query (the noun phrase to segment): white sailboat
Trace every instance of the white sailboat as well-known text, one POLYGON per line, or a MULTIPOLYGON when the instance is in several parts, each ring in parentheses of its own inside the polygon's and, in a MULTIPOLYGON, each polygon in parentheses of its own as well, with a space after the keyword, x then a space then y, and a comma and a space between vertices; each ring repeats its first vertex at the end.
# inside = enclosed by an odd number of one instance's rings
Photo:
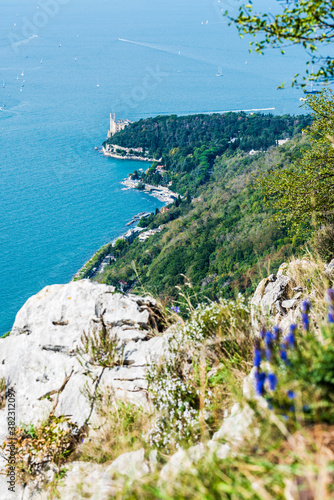
POLYGON ((24 70, 22 69, 21 77, 22 76, 24 76, 24 70))
POLYGON ((222 77, 223 75, 222 70, 222 66, 218 66, 218 70, 216 76, 218 77, 222 77))
POLYGON ((304 94, 309 95, 313 95, 321 93, 321 91, 316 89, 314 89, 313 81, 307 86, 310 86, 310 90, 306 90, 305 89, 304 94))

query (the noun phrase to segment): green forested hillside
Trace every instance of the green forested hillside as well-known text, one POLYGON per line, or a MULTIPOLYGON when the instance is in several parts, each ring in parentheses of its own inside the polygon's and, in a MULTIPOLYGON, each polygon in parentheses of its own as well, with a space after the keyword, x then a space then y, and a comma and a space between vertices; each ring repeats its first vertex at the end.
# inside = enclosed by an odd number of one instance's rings
POLYGON ((155 171, 155 164, 143 178, 144 182, 166 185, 172 180, 172 189, 182 194, 189 192, 194 195, 198 187, 208 182, 213 164, 216 156, 224 154, 233 155, 235 151, 266 150, 270 147, 275 145, 278 139, 290 138, 299 133, 312 122, 310 117, 305 115, 295 116, 279 116, 242 113, 234 113, 203 115, 195 115, 179 117, 175 115, 150 118, 133 123, 124 130, 116 134, 106 142, 130 148, 141 147, 148 152, 151 158, 162 158, 162 162, 167 173, 161 177, 155 171))
MULTIPOLYGON (((179 294, 178 286, 202 297, 232 296, 237 291, 252 292, 260 277, 275 269, 304 242, 295 237, 269 219, 273 209, 268 209, 260 189, 253 181, 259 173, 270 170, 274 165, 287 165, 297 158, 309 144, 300 134, 280 147, 272 147, 266 152, 261 152, 251 156, 240 148, 227 150, 213 159, 210 178, 190 191, 183 189, 188 195, 170 207, 168 212, 152 215, 142 224, 152 228, 163 225, 163 231, 150 237, 145 243, 137 239, 131 244, 114 250, 117 262, 106 268, 103 274, 96 278, 103 282, 116 285, 122 279, 137 292, 142 285, 147 291, 173 301, 179 294), (193 291, 185 284, 187 280, 193 285, 193 291)), ((180 164, 169 168, 168 175, 176 175, 180 164)), ((188 178, 190 184, 193 178, 190 171, 184 178, 185 187, 188 178)), ((292 120, 306 123, 309 119, 304 117, 292 120)))

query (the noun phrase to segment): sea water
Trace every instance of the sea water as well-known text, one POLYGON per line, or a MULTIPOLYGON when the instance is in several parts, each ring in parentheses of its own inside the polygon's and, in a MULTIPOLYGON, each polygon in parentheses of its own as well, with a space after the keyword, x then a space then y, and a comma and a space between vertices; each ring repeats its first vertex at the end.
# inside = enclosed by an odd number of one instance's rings
POLYGON ((0 247, 1 268, 0 291, 0 335, 9 330, 19 309, 29 297, 47 285, 67 282, 98 248, 126 231, 126 224, 137 212, 154 210, 163 204, 145 193, 123 189, 120 181, 136 168, 146 168, 146 164, 105 158, 95 150, 105 140, 111 112, 116 112, 118 118, 134 120, 156 114, 209 112, 245 109, 271 109, 273 113, 299 113, 301 91, 296 89, 276 90, 277 86, 303 68, 303 57, 298 49, 283 57, 272 51, 265 57, 248 54, 247 42, 240 40, 234 27, 230 29, 220 13, 227 8, 235 9, 238 2, 202 0, 170 0, 164 3, 153 0, 42 0, 1 0, 0 35, 0 174, 0 247), (216 77, 220 68, 224 76, 216 77))

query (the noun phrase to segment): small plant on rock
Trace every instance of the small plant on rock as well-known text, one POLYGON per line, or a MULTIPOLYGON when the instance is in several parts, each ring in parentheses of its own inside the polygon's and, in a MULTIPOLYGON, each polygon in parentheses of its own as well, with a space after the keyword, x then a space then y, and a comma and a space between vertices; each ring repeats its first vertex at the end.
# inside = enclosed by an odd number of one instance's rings
POLYGON ((122 364, 123 358, 123 346, 120 346, 116 335, 109 333, 105 325, 102 320, 102 325, 100 331, 95 331, 89 335, 85 332, 81 335, 81 345, 77 350, 81 364, 85 364, 87 362, 94 366, 98 366, 106 368, 111 368, 114 366, 122 364))

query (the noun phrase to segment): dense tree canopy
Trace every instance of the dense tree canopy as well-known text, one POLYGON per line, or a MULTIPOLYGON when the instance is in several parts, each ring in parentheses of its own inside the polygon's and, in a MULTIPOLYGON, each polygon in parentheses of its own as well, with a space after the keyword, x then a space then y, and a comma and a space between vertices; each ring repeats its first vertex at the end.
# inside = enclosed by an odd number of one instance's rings
POLYGON ((310 138, 309 146, 302 156, 300 160, 282 168, 277 168, 261 181, 269 201, 277 211, 274 217, 299 232, 310 232, 325 223, 333 223, 334 219, 334 105, 333 92, 325 92, 308 98, 308 103, 313 111, 315 119, 312 126, 305 130, 310 138))
MULTIPOLYGON (((262 53, 267 46, 280 47, 283 53, 286 46, 292 44, 299 44, 303 46, 310 56, 307 65, 318 63, 318 70, 306 69, 307 79, 328 80, 334 78, 334 59, 329 55, 320 54, 320 50, 326 44, 331 43, 334 37, 334 0, 280 0, 281 12, 275 15, 269 12, 263 13, 255 13, 252 2, 242 5, 239 9, 238 17, 232 17, 225 11, 225 15, 229 17, 231 24, 235 23, 240 34, 249 34, 255 36, 260 35, 254 45, 253 40, 250 44, 258 53, 262 53)), ((299 75, 296 74, 293 81, 295 84, 299 75)))
POLYGON ((286 115, 280 116, 242 113, 204 114, 179 117, 175 115, 143 119, 130 125, 125 129, 108 140, 109 143, 131 148, 141 147, 149 151, 149 156, 155 158, 162 158, 165 172, 162 176, 156 172, 156 167, 155 163, 142 178, 145 183, 166 185, 172 180, 172 189, 182 194, 189 192, 194 195, 198 187, 209 181, 215 158, 225 153, 233 155, 236 150, 247 152, 252 150, 265 151, 271 146, 275 146, 278 139, 290 138, 299 133, 311 122, 310 116, 301 115, 297 116, 286 115))

